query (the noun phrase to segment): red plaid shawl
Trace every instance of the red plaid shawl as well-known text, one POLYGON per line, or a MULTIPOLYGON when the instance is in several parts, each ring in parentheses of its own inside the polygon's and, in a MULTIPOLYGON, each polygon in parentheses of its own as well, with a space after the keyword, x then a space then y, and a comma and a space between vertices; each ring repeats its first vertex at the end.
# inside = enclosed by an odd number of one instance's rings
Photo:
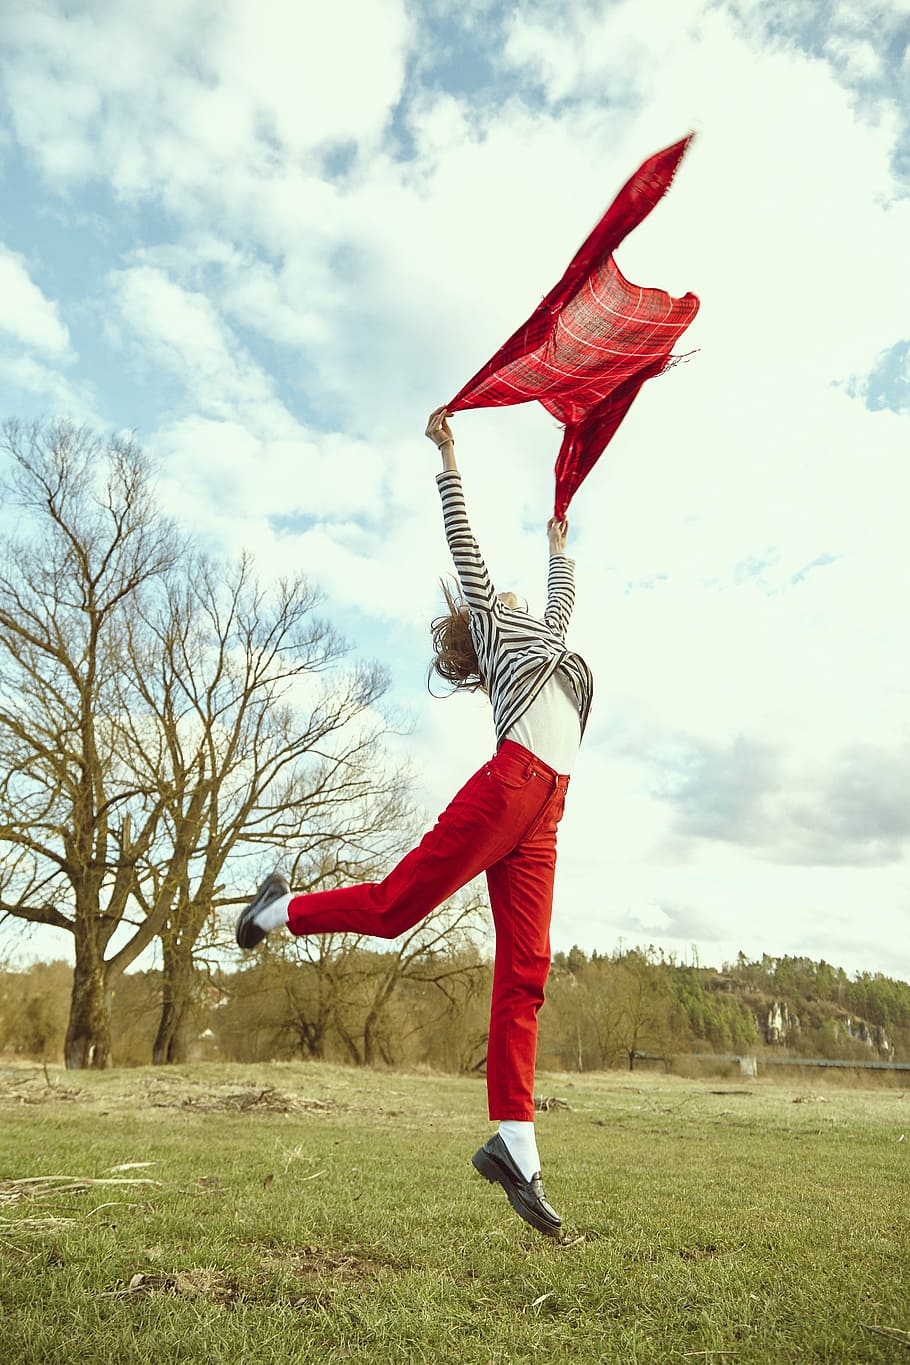
POLYGON ((678 300, 660 289, 638 287, 624 279, 611 254, 664 196, 692 135, 649 158, 631 177, 574 258, 563 277, 514 335, 447 405, 451 412, 475 407, 508 405, 536 400, 564 424, 564 435, 556 466, 555 516, 563 519, 571 499, 617 429, 643 383, 670 366, 672 347, 696 314, 700 302, 691 292, 678 300))

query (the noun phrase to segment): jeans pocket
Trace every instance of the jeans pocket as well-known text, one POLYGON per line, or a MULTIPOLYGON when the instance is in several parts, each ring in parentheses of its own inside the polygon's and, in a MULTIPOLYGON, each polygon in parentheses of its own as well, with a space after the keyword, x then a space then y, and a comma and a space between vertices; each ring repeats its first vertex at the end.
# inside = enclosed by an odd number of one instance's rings
POLYGON ((519 790, 527 786, 534 774, 533 767, 523 767, 499 766, 494 763, 488 766, 489 774, 501 785, 511 790, 519 790))

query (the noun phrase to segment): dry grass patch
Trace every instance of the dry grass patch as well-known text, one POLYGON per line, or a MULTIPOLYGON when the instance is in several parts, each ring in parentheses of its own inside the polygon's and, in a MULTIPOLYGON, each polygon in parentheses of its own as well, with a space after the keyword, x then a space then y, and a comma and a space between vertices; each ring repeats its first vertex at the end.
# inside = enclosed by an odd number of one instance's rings
MULTIPOLYGON (((0 1180, 0 1233, 13 1235, 19 1233, 45 1233, 59 1231, 92 1218, 101 1211, 116 1208, 136 1208, 135 1204, 117 1200, 106 1200, 78 1214, 51 1213, 36 1215, 28 1211, 37 1203, 44 1201, 53 1203, 63 1198, 89 1193, 94 1190, 110 1191, 112 1186, 118 1192, 124 1188, 160 1186, 161 1182, 147 1177, 104 1176, 100 1177, 65 1176, 57 1174, 0 1180)), ((115 1171, 146 1167, 155 1163, 130 1163, 110 1168, 115 1171)))
POLYGON ((317 1114, 334 1112, 339 1107, 335 1101, 292 1096, 270 1086, 261 1090, 235 1091, 224 1094, 204 1094, 187 1096, 180 1100, 170 1101, 183 1109, 204 1112, 276 1113, 283 1114, 317 1114))
MULTIPOLYGON (((0 1208, 27 1200, 54 1199, 62 1195, 83 1193, 97 1187, 150 1186, 160 1185, 159 1181, 146 1177, 78 1177, 55 1175, 44 1175, 0 1181, 0 1208)), ((129 1165, 149 1165, 153 1163, 130 1163, 129 1165)))
POLYGON ((264 1258, 264 1264, 271 1268, 281 1268, 304 1280, 328 1278, 340 1283, 348 1283, 375 1278, 384 1271, 400 1272, 406 1269, 392 1259, 378 1256, 375 1252, 357 1248, 332 1249, 316 1246, 306 1246, 293 1250, 276 1250, 264 1258))
POLYGON ((242 1289, 237 1281, 216 1267, 199 1267, 168 1273, 135 1272, 126 1280, 118 1280, 113 1287, 101 1292, 98 1297, 102 1299, 127 1297, 148 1294, 165 1294, 172 1297, 201 1298, 223 1305, 231 1305, 244 1296, 242 1289))
POLYGON ((64 1085, 51 1079, 46 1063, 41 1071, 27 1074, 16 1071, 7 1072, 0 1075, 0 1100, 16 1104, 32 1105, 53 1104, 58 1102, 77 1101, 84 1099, 87 1093, 81 1088, 64 1085))

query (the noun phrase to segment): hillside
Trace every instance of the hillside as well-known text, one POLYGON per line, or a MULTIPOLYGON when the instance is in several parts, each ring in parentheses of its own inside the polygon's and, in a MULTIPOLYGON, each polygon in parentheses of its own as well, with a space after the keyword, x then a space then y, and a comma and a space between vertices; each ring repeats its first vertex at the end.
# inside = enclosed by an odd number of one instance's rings
POLYGON ((556 956, 549 995, 564 1023, 550 1039, 565 1064, 581 1069, 612 1065, 635 1049, 666 1055, 682 1052, 770 1053, 806 1058, 897 1061, 910 1060, 910 984, 878 974, 860 973, 851 978, 843 969, 806 958, 765 956, 753 961, 743 955, 719 969, 679 962, 651 946, 605 956, 578 950, 556 956))

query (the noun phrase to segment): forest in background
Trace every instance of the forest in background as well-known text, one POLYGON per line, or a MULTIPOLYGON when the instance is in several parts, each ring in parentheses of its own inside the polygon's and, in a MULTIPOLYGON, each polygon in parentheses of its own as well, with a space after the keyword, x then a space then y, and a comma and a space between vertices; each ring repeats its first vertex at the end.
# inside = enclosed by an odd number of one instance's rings
MULTIPOLYGON (((875 973, 847 974, 843 969, 802 957, 740 957, 719 969, 679 961, 651 946, 588 955, 578 948, 556 954, 541 1015, 539 1062, 542 1069, 585 1071, 634 1066, 641 1055, 671 1062, 692 1054, 910 1061, 910 984, 875 973)), ((319 1059, 361 1066, 427 1067, 451 1073, 483 1072, 492 963, 477 941, 441 939, 429 953, 424 939, 375 952, 360 939, 328 937, 303 941, 271 941, 238 971, 216 966, 196 972, 186 1060, 250 1061, 319 1059)), ((64 962, 38 962, 23 970, 0 971, 0 1054, 58 1062, 63 1055, 73 969, 64 962)), ((149 1064, 160 1016, 163 979, 159 970, 122 974, 110 996, 113 1065, 149 1064)))

